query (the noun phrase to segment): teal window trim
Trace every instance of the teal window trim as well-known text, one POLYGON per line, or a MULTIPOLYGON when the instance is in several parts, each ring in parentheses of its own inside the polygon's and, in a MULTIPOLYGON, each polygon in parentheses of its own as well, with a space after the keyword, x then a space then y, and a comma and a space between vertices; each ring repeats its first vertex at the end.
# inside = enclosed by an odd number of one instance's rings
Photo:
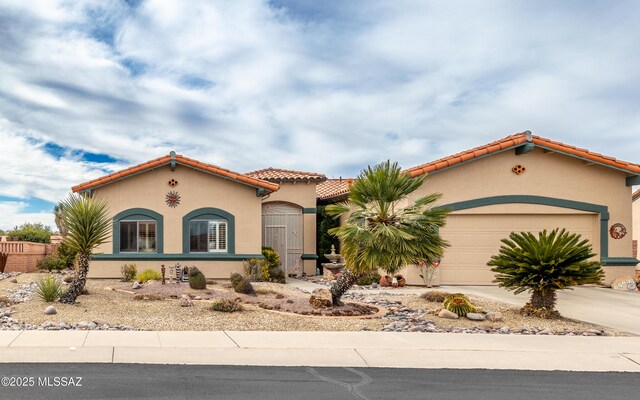
POLYGON ((316 260, 320 257, 316 254, 302 254, 301 259, 304 260, 316 260))
MULTIPOLYGON (((133 208, 122 211, 113 217, 113 228, 112 232, 113 244, 113 255, 120 254, 120 221, 152 220, 156 222, 156 254, 163 254, 163 236, 164 228, 162 215, 154 211, 143 208, 133 208)), ((125 253, 128 255, 133 255, 137 253, 125 253)))
POLYGON ((315 208, 303 208, 303 214, 317 214, 317 208, 313 207, 315 208))
POLYGON ((607 206, 589 203, 550 197, 527 195, 505 195, 503 196, 496 196, 463 201, 440 206, 439 208, 446 208, 452 211, 457 211, 467 209, 493 205, 519 203, 544 205, 597 213, 600 217, 600 259, 603 265, 608 265, 604 262, 608 258, 608 228, 609 214, 607 206))
POLYGON ((603 257, 602 260, 602 264, 606 266, 636 266, 640 261, 638 259, 631 257, 603 257))
POLYGON ((119 260, 124 261, 147 260, 155 261, 170 260, 187 260, 194 261, 198 260, 213 261, 242 261, 248 259, 256 258, 261 259, 265 257, 261 254, 237 254, 215 253, 206 253, 166 254, 144 253, 122 253, 120 254, 96 254, 92 256, 92 259, 97 260, 119 260))
MULTIPOLYGON (((235 216, 228 212, 217 208, 206 207, 194 210, 184 216, 182 224, 183 235, 183 254, 212 256, 210 255, 218 255, 222 256, 227 255, 235 255, 235 216), (226 220, 227 224, 227 251, 224 253, 190 253, 190 220, 226 220)), ((251 259, 256 257, 247 257, 251 259)))

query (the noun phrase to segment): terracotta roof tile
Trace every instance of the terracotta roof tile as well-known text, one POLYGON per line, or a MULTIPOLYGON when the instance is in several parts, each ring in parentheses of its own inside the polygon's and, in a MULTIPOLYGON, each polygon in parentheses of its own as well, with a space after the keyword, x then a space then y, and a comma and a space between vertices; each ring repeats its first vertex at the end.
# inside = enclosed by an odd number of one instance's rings
MULTIPOLYGON (((175 155, 175 161, 180 164, 222 176, 240 182, 272 191, 278 191, 279 185, 229 170, 210 164, 200 162, 181 155, 175 155)), ((101 186, 146 170, 171 163, 173 155, 169 154, 141 164, 77 185, 71 188, 73 192, 77 192, 101 186)))
POLYGON ((350 186, 354 179, 348 178, 341 178, 339 179, 329 179, 321 183, 316 186, 316 194, 319 199, 326 199, 348 194, 350 189, 350 186))
POLYGON ((503 150, 516 147, 527 142, 530 142, 537 146, 547 148, 554 151, 558 151, 589 160, 636 174, 640 174, 640 165, 623 161, 591 151, 541 137, 533 135, 527 132, 523 132, 517 134, 511 135, 497 141, 421 165, 405 170, 413 177, 441 170, 472 159, 477 158, 503 150))
POLYGON ((258 170, 246 173, 245 175, 271 182, 323 182, 327 180, 326 176, 322 174, 310 172, 283 169, 271 168, 272 167, 264 169, 258 170))

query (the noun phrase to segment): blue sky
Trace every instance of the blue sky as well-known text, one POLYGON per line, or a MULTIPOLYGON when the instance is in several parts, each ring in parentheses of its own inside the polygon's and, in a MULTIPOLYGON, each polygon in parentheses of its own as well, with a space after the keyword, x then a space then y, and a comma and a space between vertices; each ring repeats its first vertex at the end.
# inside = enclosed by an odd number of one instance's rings
POLYGON ((633 1, 372 1, 305 0, 173 1, 169 0, 117 1, 0 0, 0 154, 4 162, 0 182, 0 229, 27 221, 54 222, 50 211, 57 200, 66 196, 71 186, 175 150, 187 156, 243 172, 270 166, 323 172, 331 177, 355 175, 365 165, 392 158, 407 168, 524 130, 633 162, 640 162, 640 29, 640 5, 633 1))

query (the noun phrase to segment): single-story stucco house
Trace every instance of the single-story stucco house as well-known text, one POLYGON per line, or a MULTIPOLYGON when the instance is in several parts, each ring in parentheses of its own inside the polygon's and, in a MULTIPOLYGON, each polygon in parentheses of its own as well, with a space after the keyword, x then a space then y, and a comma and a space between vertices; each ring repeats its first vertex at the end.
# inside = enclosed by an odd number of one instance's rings
POLYGON ((640 241, 640 188, 632 194, 632 214, 633 218, 632 229, 633 251, 633 257, 637 258, 640 253, 638 248, 640 241))
MULTIPOLYGON (((594 251, 604 267, 607 283, 620 276, 633 276, 638 261, 632 251, 632 185, 640 185, 640 165, 627 162, 523 132, 494 142, 412 168, 405 171, 415 177, 428 173, 422 187, 412 195, 410 201, 433 192, 443 193, 440 204, 453 210, 440 234, 452 245, 446 251, 439 268, 439 284, 480 285, 492 284, 494 277, 486 263, 499 249, 501 241, 513 231, 537 231, 559 227, 578 233, 591 241, 594 251)), ((318 186, 319 201, 323 203, 337 202, 348 198, 350 180, 327 180, 318 186)), ((417 268, 410 266, 400 272, 410 284, 422 284, 417 268)))
POLYGON ((171 266, 177 263, 188 266, 195 265, 209 278, 228 278, 231 272, 243 271, 242 261, 249 258, 262 258, 261 246, 271 246, 280 252, 283 266, 287 274, 315 274, 316 244, 316 185, 327 179, 324 175, 297 171, 269 169, 242 174, 172 153, 168 155, 73 187, 74 192, 84 193, 107 200, 113 224, 111 240, 97 249, 90 270, 90 277, 119 277, 122 264, 134 262, 140 271, 149 268, 159 270, 162 265, 171 266))
MULTIPOLYGON (((98 248, 90 270, 90 277, 118 277, 123 263, 136 262, 139 271, 150 267, 159 270, 161 265, 196 265, 210 278, 228 278, 230 272, 242 272, 242 260, 261 256, 261 246, 272 246, 280 255, 286 274, 316 274, 316 205, 347 200, 352 179, 327 179, 323 174, 270 168, 242 174, 172 153, 168 155, 73 187, 73 191, 99 197, 108 201, 113 225, 112 240, 98 248)), ((631 163, 533 135, 528 131, 406 170, 412 176, 428 175, 423 185, 409 200, 434 192, 442 193, 441 205, 453 210, 441 235, 451 243, 440 264, 438 277, 441 284, 479 285, 493 284, 493 275, 486 263, 500 248, 500 240, 513 231, 536 231, 561 227, 579 233, 590 241, 606 272, 606 284, 620 276, 633 275, 638 261, 632 247, 632 200, 632 186, 640 184, 640 165, 631 163)), ((410 284, 423 284, 416 268, 410 265, 401 272, 410 284)))

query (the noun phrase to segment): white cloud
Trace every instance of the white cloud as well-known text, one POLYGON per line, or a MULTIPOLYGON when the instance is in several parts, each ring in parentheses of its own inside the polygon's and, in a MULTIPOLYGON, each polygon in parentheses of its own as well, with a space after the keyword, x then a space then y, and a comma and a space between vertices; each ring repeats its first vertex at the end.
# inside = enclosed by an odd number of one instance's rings
POLYGON ((52 212, 43 212, 33 213, 24 211, 29 204, 22 202, 4 202, 0 201, 0 229, 5 231, 10 230, 25 223, 42 223, 50 227, 54 232, 57 230, 54 217, 52 212))

